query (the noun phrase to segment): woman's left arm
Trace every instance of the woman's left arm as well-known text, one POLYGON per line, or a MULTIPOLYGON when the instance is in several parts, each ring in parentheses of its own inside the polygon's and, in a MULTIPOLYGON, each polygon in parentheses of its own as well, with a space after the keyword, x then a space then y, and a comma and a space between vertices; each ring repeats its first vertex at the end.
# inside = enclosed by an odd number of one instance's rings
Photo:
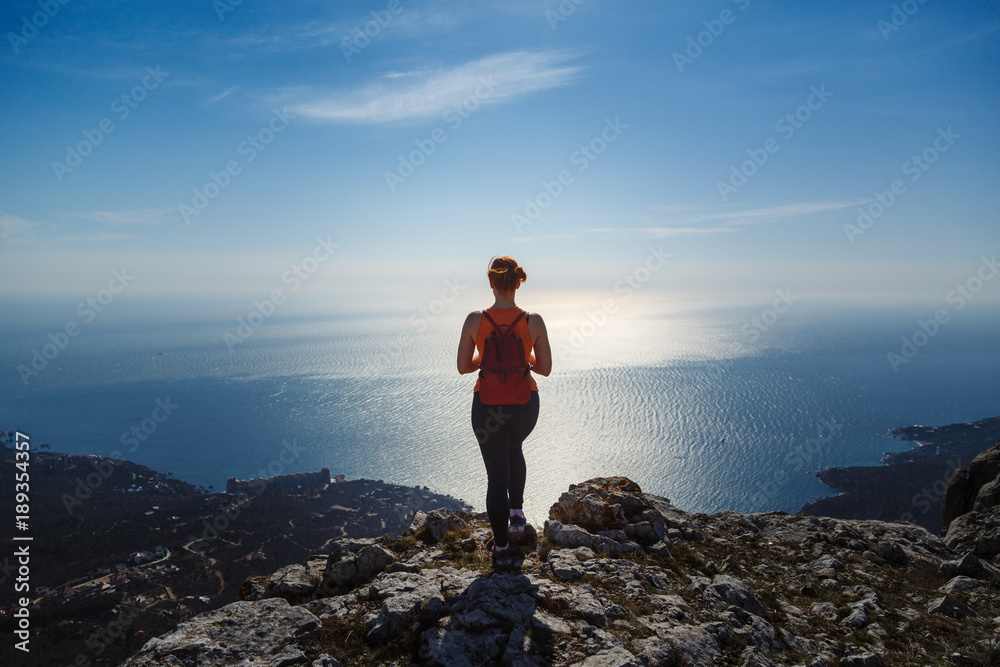
POLYGON ((529 333, 533 339, 533 348, 532 355, 535 359, 533 365, 532 371, 543 376, 547 376, 551 373, 552 365, 552 355, 546 327, 540 315, 536 313, 531 313, 529 320, 529 333))

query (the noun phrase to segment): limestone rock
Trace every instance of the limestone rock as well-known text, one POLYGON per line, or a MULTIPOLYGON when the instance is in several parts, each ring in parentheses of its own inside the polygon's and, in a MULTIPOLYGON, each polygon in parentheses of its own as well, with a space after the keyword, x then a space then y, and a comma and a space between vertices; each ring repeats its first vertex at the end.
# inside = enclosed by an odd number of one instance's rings
POLYGON ((711 585, 706 588, 703 595, 714 606, 724 608, 733 605, 755 615, 762 616, 766 614, 765 607, 757 598, 743 581, 727 575, 716 575, 711 585))
POLYGON ((166 664, 175 667, 210 667, 239 664, 249 667, 268 667, 279 664, 285 665, 304 664, 307 659, 298 642, 320 630, 320 621, 316 616, 299 606, 292 606, 281 597, 258 601, 238 601, 212 612, 201 614, 186 622, 179 624, 175 630, 161 637, 149 640, 138 653, 123 663, 127 667, 159 667, 166 664))
POLYGON ((835 619, 837 615, 837 608, 831 603, 829 602, 813 603, 811 610, 813 614, 823 617, 829 620, 835 619))
POLYGON ((585 547, 599 553, 612 556, 641 550, 641 546, 627 539, 622 542, 605 535, 594 534, 579 526, 568 524, 564 524, 555 520, 547 520, 544 525, 543 534, 557 545, 570 548, 585 547))
POLYGON ((721 646, 718 638, 702 626, 685 626, 681 627, 657 630, 657 637, 670 643, 674 648, 678 657, 684 664, 693 665, 712 665, 721 655, 721 646))
POLYGON ((841 621, 845 626, 857 629, 863 628, 869 624, 869 619, 863 607, 857 606, 852 608, 851 613, 841 621))
POLYGON ((1000 555, 1000 507, 993 507, 987 512, 971 511, 960 516, 951 521, 947 530, 944 540, 949 547, 959 552, 970 551, 983 558, 994 558, 1000 555))
POLYGON ((940 590, 946 593, 951 594, 962 593, 981 588, 986 584, 975 579, 965 576, 960 575, 953 578, 943 585, 940 590))
POLYGON ((496 663, 503 654, 507 637, 500 629, 494 629, 486 633, 471 633, 440 628, 431 628, 421 634, 419 654, 431 664, 461 667, 496 663))
POLYGON ((960 601, 950 595, 946 595, 942 597, 932 600, 928 605, 928 613, 934 613, 957 618, 961 618, 978 615, 976 612, 960 601))
POLYGON ((942 504, 942 523, 944 532, 948 531, 952 522, 962 515, 973 511, 985 513, 998 506, 1000 494, 1000 442, 992 447, 982 452, 971 461, 968 467, 962 467, 955 471, 950 479, 942 504))
POLYGON ((426 513, 421 511, 417 511, 410 528, 413 533, 425 536, 434 543, 440 542, 444 534, 452 530, 469 528, 467 522, 455 512, 442 508, 426 513))
POLYGON ((569 491, 563 494, 550 510, 550 519, 566 524, 578 525, 594 533, 603 530, 623 529, 630 523, 625 509, 641 512, 647 508, 639 486, 635 482, 623 477, 593 479, 578 485, 571 485, 569 491))
POLYGON ((582 648, 589 657, 580 662, 574 664, 580 667, 643 667, 642 662, 626 649, 615 636, 605 631, 588 626, 582 629, 582 633, 584 639, 582 648))
POLYGON ((662 667, 674 667, 677 663, 676 653, 671 645, 667 642, 657 637, 651 637, 633 642, 639 653, 638 657, 644 665, 662 667))
POLYGON ((966 553, 962 558, 942 562, 939 568, 939 572, 944 575, 952 577, 960 575, 970 577, 980 577, 984 572, 984 567, 980 559, 974 553, 966 553))
POLYGON ((389 550, 379 544, 351 542, 342 544, 338 540, 327 562, 323 584, 325 590, 349 589, 369 581, 382 571, 395 560, 395 555, 389 550))
POLYGON ((902 565, 906 564, 906 555, 904 550, 901 545, 895 542, 887 541, 880 541, 876 548, 876 552, 882 559, 891 564, 902 565))
POLYGON ((309 559, 305 565, 295 564, 281 568, 267 577, 254 577, 247 581, 241 589, 240 596, 241 600, 252 601, 275 597, 281 597, 294 604, 308 600, 322 583, 327 557, 315 557, 309 559))
POLYGON ((348 594, 340 596, 323 598, 310 601, 302 605, 306 609, 318 617, 322 620, 328 618, 343 618, 349 614, 357 600, 357 596, 353 594, 348 594))
POLYGON ((595 558, 596 554, 589 547, 579 547, 575 549, 555 549, 549 553, 547 561, 554 575, 562 581, 569 581, 579 579, 591 569, 587 567, 586 561, 595 558))
POLYGON ((774 667, 774 663, 769 658, 754 647, 748 647, 743 652, 741 656, 741 667, 774 667))
POLYGON ((882 663, 881 659, 878 655, 868 652, 848 655, 841 659, 840 663, 841 667, 881 667, 882 663))

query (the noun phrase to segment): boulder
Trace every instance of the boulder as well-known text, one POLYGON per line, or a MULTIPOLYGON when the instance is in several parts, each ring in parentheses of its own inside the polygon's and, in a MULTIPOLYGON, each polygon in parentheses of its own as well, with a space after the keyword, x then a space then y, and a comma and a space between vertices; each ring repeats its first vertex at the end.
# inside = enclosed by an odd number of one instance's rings
POLYGON ((764 606, 743 581, 727 575, 716 575, 710 585, 705 588, 703 595, 710 605, 719 609, 724 609, 732 605, 758 616, 763 616, 767 613, 764 606))
POLYGON ((427 513, 418 510, 409 529, 415 534, 424 537, 433 543, 438 543, 446 533, 452 530, 468 528, 468 524, 461 516, 450 510, 441 508, 427 513))
POLYGON ((962 618, 972 616, 977 616, 976 612, 960 601, 949 595, 931 600, 928 605, 928 613, 939 614, 955 618, 962 618))
POLYGON ((862 606, 858 605, 852 607, 852 611, 841 621, 845 626, 857 629, 867 626, 870 622, 867 614, 862 606))
POLYGON ((948 594, 952 594, 963 593, 981 588, 986 585, 979 580, 960 575, 953 578, 939 589, 948 594))
POLYGON ((642 661, 644 665, 655 665, 658 667, 674 667, 677 663, 676 653, 671 645, 657 637, 651 637, 634 642, 634 647, 639 653, 639 657, 642 661))
POLYGON ((967 512, 951 521, 944 538, 945 543, 952 549, 960 552, 965 551, 970 551, 983 558, 994 558, 1000 555, 1000 507, 993 507, 986 513, 974 511, 967 512))
POLYGON ((258 601, 237 601, 215 611, 201 614, 186 622, 180 623, 175 630, 157 638, 150 639, 138 653, 122 664, 126 667, 159 667, 166 664, 175 667, 211 667, 240 664, 249 667, 306 664, 306 656, 299 644, 300 640, 314 636, 321 628, 320 619, 302 607, 289 605, 282 597, 258 601))
POLYGON ((603 530, 623 529, 631 523, 628 515, 630 510, 633 516, 642 512, 648 507, 638 484, 627 478, 621 477, 591 479, 581 484, 571 486, 550 509, 549 518, 565 524, 574 524, 594 533, 603 530))
POLYGON ((813 604, 811 608, 812 613, 832 621, 837 615, 837 610, 836 606, 829 602, 819 602, 813 604))
POLYGON ((741 667, 775 667, 773 662, 756 648, 751 646, 746 648, 741 655, 741 667))
POLYGON ((896 565, 905 565, 906 561, 906 555, 904 550, 900 544, 886 540, 878 542, 876 549, 876 553, 884 560, 888 563, 896 565))
POLYGON ((967 553, 959 559, 943 561, 939 567, 939 572, 945 576, 954 577, 959 575, 969 577, 981 577, 985 571, 982 561, 974 553, 967 553))
POLYGON ((681 664, 692 665, 713 665, 721 657, 722 649, 719 639, 704 626, 684 626, 668 629, 657 629, 656 633, 658 637, 672 645, 681 664))
POLYGON ((668 499, 643 493, 637 483, 625 477, 594 478, 570 487, 551 508, 544 529, 544 535, 557 545, 568 548, 587 547, 600 554, 617 555, 640 551, 644 547, 671 560, 668 542, 672 540, 700 540, 705 538, 694 525, 690 516, 671 505, 668 499))
POLYGON ((881 659, 878 655, 868 652, 861 653, 853 653, 842 658, 839 664, 842 667, 881 667, 882 663, 881 659))
POLYGON ((351 589, 371 580, 396 559, 394 553, 379 544, 372 543, 335 545, 327 562, 323 582, 324 591, 351 589), (359 547, 352 553, 352 547, 359 547))
POLYGON ((588 572, 585 560, 594 558, 596 554, 590 549, 586 547, 580 547, 576 549, 555 549, 550 552, 547 558, 547 562, 554 576, 561 581, 570 581, 579 579, 588 572))
POLYGON ((614 556, 641 550, 641 546, 627 539, 621 543, 610 536, 594 534, 579 526, 570 524, 564 524, 556 520, 547 520, 544 526, 544 535, 555 544, 567 548, 574 549, 580 547, 585 547, 597 553, 614 556))
POLYGON ((327 556, 311 557, 306 564, 295 564, 284 567, 265 577, 251 577, 242 586, 239 593, 240 599, 246 601, 253 601, 277 597, 283 598, 294 604, 301 603, 315 597, 317 590, 323 582, 327 556))
POLYGON ((994 446, 980 453, 970 462, 969 466, 960 468, 954 472, 949 482, 942 504, 942 520, 943 532, 947 533, 952 522, 962 515, 973 511, 985 513, 998 506, 1000 502, 1000 440, 994 446))

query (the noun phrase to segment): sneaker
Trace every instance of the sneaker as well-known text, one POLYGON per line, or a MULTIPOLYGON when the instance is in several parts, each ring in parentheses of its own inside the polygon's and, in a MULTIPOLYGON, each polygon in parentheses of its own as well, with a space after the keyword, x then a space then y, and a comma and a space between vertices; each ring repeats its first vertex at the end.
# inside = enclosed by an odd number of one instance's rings
POLYGON ((520 536, 524 533, 526 524, 526 519, 523 515, 519 516, 510 516, 509 534, 513 536, 520 536))
POLYGON ((500 568, 512 566, 512 554, 509 544, 507 549, 500 550, 493 544, 490 549, 495 566, 500 568))

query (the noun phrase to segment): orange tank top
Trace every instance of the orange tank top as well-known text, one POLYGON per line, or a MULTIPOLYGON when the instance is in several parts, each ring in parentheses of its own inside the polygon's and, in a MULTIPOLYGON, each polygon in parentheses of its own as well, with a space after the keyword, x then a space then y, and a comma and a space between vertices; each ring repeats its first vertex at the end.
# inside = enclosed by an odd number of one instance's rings
MULTIPOLYGON (((491 307, 487 309, 489 314, 498 325, 507 325, 514 321, 522 309, 516 307, 512 308, 499 308, 491 307)), ((524 344, 525 360, 529 358, 533 347, 527 322, 527 314, 515 327, 515 331, 524 344)), ((479 357, 482 358, 485 339, 489 336, 492 326, 487 318, 481 317, 475 341, 479 357)), ((537 391, 537 386, 534 377, 530 375, 530 386, 532 391, 537 391)), ((479 381, 477 377, 474 393, 479 391, 479 381)))

